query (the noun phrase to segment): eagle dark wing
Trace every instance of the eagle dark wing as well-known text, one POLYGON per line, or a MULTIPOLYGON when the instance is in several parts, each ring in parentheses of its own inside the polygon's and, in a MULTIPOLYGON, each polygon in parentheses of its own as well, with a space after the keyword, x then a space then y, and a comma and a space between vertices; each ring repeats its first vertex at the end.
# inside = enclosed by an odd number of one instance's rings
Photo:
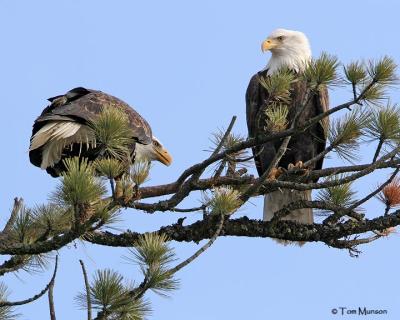
MULTIPOLYGON (((252 76, 249 83, 248 87, 246 91, 246 118, 248 130, 249 137, 253 138, 260 134, 259 126, 256 122, 256 118, 260 117, 259 120, 262 120, 259 113, 262 106, 264 106, 268 99, 269 95, 267 91, 261 86, 260 82, 260 78, 266 76, 268 70, 264 70, 252 76)), ((270 157, 270 153, 274 154, 276 150, 269 150, 274 147, 272 143, 268 143, 260 146, 253 147, 253 153, 255 157, 255 162, 257 170, 260 176, 267 170, 269 162, 273 159, 270 157)))
MULTIPOLYGON (((67 92, 66 94, 53 97, 48 99, 52 103, 44 109, 42 113, 36 120, 33 126, 29 155, 31 163, 44 169, 53 176, 58 176, 61 172, 65 170, 63 162, 61 160, 66 157, 81 156, 93 160, 98 156, 95 145, 95 139, 93 133, 88 124, 95 119, 104 109, 111 108, 119 108, 127 114, 132 132, 132 136, 137 143, 147 145, 152 143, 152 132, 148 122, 127 104, 121 100, 111 95, 98 91, 78 87, 67 92), (83 143, 86 147, 82 148, 83 143)), ((132 146, 132 154, 135 149, 135 143, 132 146)))
MULTIPOLYGON (((319 140, 316 141, 317 147, 317 154, 318 154, 324 151, 326 147, 326 141, 328 137, 329 129, 329 117, 325 117, 315 126, 319 140)), ((326 87, 322 87, 315 95, 315 103, 317 114, 325 113, 329 108, 329 98, 328 91, 326 87)), ((314 169, 318 170, 322 168, 324 158, 321 158, 316 164, 314 169)))
MULTIPOLYGON (((312 126, 303 132, 291 138, 286 152, 280 161, 278 165, 286 168, 291 163, 295 164, 299 161, 306 161, 314 157, 325 149, 328 127, 328 117, 324 120, 312 126)), ((267 76, 267 70, 263 70, 252 77, 249 83, 246 93, 246 114, 249 137, 255 137, 259 135, 271 134, 265 127, 265 116, 261 109, 268 109, 269 95, 267 91, 260 83, 260 78, 267 76)), ((282 140, 269 142, 253 148, 253 152, 258 173, 261 175, 265 172, 273 159, 282 142, 282 140)), ((328 108, 328 94, 325 87, 312 96, 298 120, 300 126, 311 118, 327 110, 328 108)), ((306 84, 299 79, 293 82, 290 94, 291 101, 288 106, 288 121, 290 126, 296 112, 297 106, 303 102, 306 91, 306 84)), ((309 169, 319 169, 322 167, 323 159, 321 159, 309 169)))
POLYGON ((80 123, 86 124, 94 120, 101 111, 106 108, 118 108, 124 111, 128 116, 131 128, 133 132, 133 137, 139 142, 143 144, 150 144, 152 141, 152 133, 151 128, 145 119, 127 104, 123 101, 111 95, 99 91, 86 89, 79 87, 69 91, 64 95, 53 97, 48 99, 51 103, 36 120, 33 129, 33 135, 42 127, 44 122, 55 120, 69 120, 73 119, 80 123))

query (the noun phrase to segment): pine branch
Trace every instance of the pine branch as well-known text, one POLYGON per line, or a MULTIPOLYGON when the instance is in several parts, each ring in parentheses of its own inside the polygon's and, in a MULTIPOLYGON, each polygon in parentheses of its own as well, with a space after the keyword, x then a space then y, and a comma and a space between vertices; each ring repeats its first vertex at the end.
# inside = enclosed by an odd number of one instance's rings
MULTIPOLYGON (((220 236, 226 236, 253 237, 260 238, 271 237, 284 240, 312 242, 318 241, 331 245, 332 241, 346 237, 365 233, 375 230, 383 230, 400 225, 400 210, 397 210, 391 214, 367 220, 353 221, 353 220, 335 225, 314 224, 310 225, 298 224, 292 221, 288 221, 282 220, 278 223, 269 221, 251 220, 246 217, 226 220, 220 233, 220 236)), ((156 232, 167 236, 170 241, 187 242, 193 242, 197 243, 204 239, 209 239, 213 237, 215 229, 218 223, 217 217, 209 217, 205 219, 186 226, 181 225, 179 223, 163 227, 156 232)), ((101 245, 123 247, 130 247, 142 234, 135 232, 126 232, 118 235, 107 232, 96 232, 90 240, 90 242, 101 245)))
POLYGON ((22 305, 30 303, 38 299, 44 295, 49 289, 52 284, 54 283, 57 271, 58 265, 58 256, 56 256, 55 265, 53 275, 49 282, 43 290, 37 294, 30 298, 24 300, 12 302, 6 301, 0 301, 0 307, 22 305))
POLYGON ((221 214, 220 217, 220 221, 214 235, 210 238, 208 242, 198 250, 191 256, 177 265, 173 268, 168 271, 169 272, 167 273, 174 274, 192 262, 204 252, 213 244, 220 234, 222 230, 224 222, 224 219, 225 215, 221 214))
POLYGON ((18 214, 23 206, 23 199, 21 198, 16 198, 18 197, 14 198, 14 202, 13 209, 12 209, 10 217, 7 222, 4 228, 0 233, 0 238, 6 236, 7 234, 12 228, 17 218, 18 214))
POLYGON ((90 286, 86 270, 84 263, 82 260, 79 260, 81 266, 84 279, 86 294, 87 312, 87 320, 92 320, 92 307, 90 293, 90 286))
POLYGON ((50 318, 52 320, 56 320, 56 316, 54 302, 54 292, 53 294, 54 287, 54 281, 51 281, 49 286, 48 293, 49 308, 50 318))
POLYGON ((361 199, 353 204, 349 209, 353 210, 369 200, 375 196, 384 189, 387 185, 391 183, 398 173, 400 169, 400 168, 396 168, 396 169, 392 174, 387 181, 382 184, 381 185, 381 186, 374 191, 369 194, 362 199, 361 199))
POLYGON ((2 276, 7 273, 12 272, 14 272, 22 268, 27 264, 29 259, 28 260, 26 256, 20 256, 16 255, 18 256, 13 256, 9 259, 4 262, 0 265, 0 276, 2 276))

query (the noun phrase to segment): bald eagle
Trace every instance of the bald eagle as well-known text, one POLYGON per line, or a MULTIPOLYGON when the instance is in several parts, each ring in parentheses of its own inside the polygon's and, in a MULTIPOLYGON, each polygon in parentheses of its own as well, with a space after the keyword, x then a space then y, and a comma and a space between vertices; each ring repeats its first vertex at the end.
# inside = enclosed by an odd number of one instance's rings
POLYGON ((151 128, 145 119, 127 104, 120 99, 100 91, 78 87, 69 91, 65 94, 49 98, 50 103, 35 121, 33 127, 29 151, 30 162, 34 165, 46 170, 52 177, 58 177, 66 168, 63 159, 78 156, 92 161, 100 156, 99 149, 96 145, 96 139, 94 133, 89 124, 106 108, 120 108, 128 117, 134 143, 131 147, 132 160, 142 159, 150 161, 155 160, 169 166, 173 159, 168 152, 161 144, 159 140, 153 136, 151 128))
MULTIPOLYGON (((261 108, 267 109, 272 107, 273 102, 268 99, 269 93, 259 81, 264 77, 268 77, 285 67, 295 74, 295 80, 291 85, 290 100, 287 104, 288 109, 287 120, 290 126, 299 105, 303 100, 307 89, 306 84, 298 75, 306 68, 311 59, 311 51, 308 39, 302 32, 282 29, 277 29, 270 34, 262 44, 262 52, 271 51, 272 55, 267 65, 264 69, 252 76, 246 92, 246 112, 249 137, 255 137, 259 135, 267 135, 271 133, 262 125, 257 123, 265 123, 267 115, 263 114, 264 120, 256 122, 256 116, 261 108)), ((302 167, 302 163, 313 158, 325 149, 328 126, 327 118, 312 126, 297 135, 292 136, 285 153, 277 166, 284 168, 302 167)), ((264 195, 264 208, 263 217, 265 221, 271 220, 274 213, 289 203, 302 199, 311 201, 311 190, 301 191, 283 189, 264 195)), ((326 88, 321 88, 317 91, 313 91, 309 100, 298 120, 300 126, 309 119, 328 110, 328 94, 326 88)), ((256 146, 253 150, 257 170, 260 176, 266 171, 281 145, 282 140, 268 142, 262 145, 256 146)), ((307 208, 293 211, 283 219, 306 224, 313 224, 313 210, 307 208)), ((323 160, 322 158, 307 169, 318 169, 322 167, 323 160)))

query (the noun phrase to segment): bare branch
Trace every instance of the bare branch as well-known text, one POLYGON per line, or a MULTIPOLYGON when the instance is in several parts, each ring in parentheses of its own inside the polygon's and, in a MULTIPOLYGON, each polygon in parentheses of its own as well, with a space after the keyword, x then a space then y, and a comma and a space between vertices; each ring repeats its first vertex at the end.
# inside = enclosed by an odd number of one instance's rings
POLYGON ((87 320, 92 320, 92 313, 91 315, 92 307, 90 293, 90 286, 86 270, 84 263, 82 260, 79 260, 81 266, 84 279, 86 293, 87 305, 87 320))
POLYGON ((58 256, 56 256, 55 265, 53 275, 50 281, 42 291, 32 297, 31 298, 19 301, 12 302, 6 301, 0 301, 0 307, 9 306, 14 306, 27 304, 36 300, 43 296, 49 289, 52 284, 54 283, 57 271, 58 265, 58 256))
POLYGON ((54 285, 55 281, 54 280, 50 282, 48 292, 49 310, 50 315, 50 319, 52 320, 56 320, 56 316, 54 302, 54 293, 53 295, 54 285))

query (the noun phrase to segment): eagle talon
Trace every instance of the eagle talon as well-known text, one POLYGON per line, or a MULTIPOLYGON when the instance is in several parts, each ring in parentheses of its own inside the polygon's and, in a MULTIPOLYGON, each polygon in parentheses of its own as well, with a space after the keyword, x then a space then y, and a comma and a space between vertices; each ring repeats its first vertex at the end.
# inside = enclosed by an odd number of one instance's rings
POLYGON ((293 163, 289 163, 288 168, 289 171, 293 171, 291 173, 299 175, 305 175, 310 171, 309 168, 305 167, 303 162, 301 161, 299 161, 294 164, 293 163))
POLYGON ((273 168, 268 176, 268 180, 277 180, 278 177, 285 172, 285 169, 281 167, 277 167, 279 168, 273 168))

